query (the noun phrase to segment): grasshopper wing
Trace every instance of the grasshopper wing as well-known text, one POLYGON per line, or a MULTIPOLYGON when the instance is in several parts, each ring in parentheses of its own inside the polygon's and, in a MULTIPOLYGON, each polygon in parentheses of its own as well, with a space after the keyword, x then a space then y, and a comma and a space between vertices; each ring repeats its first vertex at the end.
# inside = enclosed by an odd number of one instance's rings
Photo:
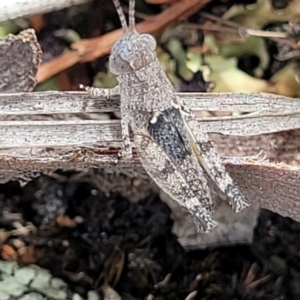
POLYGON ((227 172, 223 164, 219 155, 210 140, 208 134, 201 129, 201 124, 192 118, 186 117, 188 118, 183 117, 187 129, 192 143, 192 147, 200 163, 208 175, 221 191, 227 198, 230 205, 235 212, 238 212, 244 208, 250 206, 246 202, 244 197, 240 191, 238 187, 233 181, 233 180, 227 172))
POLYGON ((208 186, 202 169, 197 159, 192 150, 185 127, 184 121, 180 113, 179 109, 171 108, 161 112, 154 123, 149 123, 148 128, 140 131, 136 133, 134 138, 135 146, 141 162, 145 170, 161 189, 165 191, 170 197, 179 203, 179 205, 187 209, 194 218, 194 221, 198 229, 205 231, 209 231, 218 224, 212 220, 211 215, 214 209, 214 204, 211 198, 210 190, 208 186))

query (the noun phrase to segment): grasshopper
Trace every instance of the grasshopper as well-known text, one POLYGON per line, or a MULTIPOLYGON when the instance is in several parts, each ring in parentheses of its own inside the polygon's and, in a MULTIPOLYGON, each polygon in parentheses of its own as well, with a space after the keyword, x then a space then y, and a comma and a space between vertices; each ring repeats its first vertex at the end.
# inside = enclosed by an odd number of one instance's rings
MULTIPOLYGON (((182 207, 188 210, 191 215, 198 230, 208 232, 218 225, 211 216, 216 207, 211 195, 211 187, 208 183, 212 181, 225 196, 233 210, 237 212, 248 206, 247 202, 237 186, 226 171, 216 150, 210 140, 207 133, 203 130, 190 111, 180 101, 172 85, 162 68, 156 55, 156 41, 150 34, 138 34, 135 28, 135 0, 129 0, 129 24, 127 25, 126 19, 119 0, 113 0, 121 22, 123 33, 119 40, 113 46, 109 61, 110 71, 117 76, 119 84, 116 88, 104 92, 108 95, 119 93, 121 100, 121 124, 123 143, 119 153, 120 159, 131 158, 132 154, 129 126, 134 134, 134 145, 142 165, 145 170, 157 185, 182 207)), ((84 88, 91 94, 96 97, 103 94, 104 90, 91 87, 84 88)))

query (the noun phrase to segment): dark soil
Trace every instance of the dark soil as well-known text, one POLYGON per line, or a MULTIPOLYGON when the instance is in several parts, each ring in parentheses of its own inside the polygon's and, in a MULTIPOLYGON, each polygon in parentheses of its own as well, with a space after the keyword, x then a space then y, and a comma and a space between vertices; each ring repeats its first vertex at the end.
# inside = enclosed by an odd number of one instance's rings
POLYGON ((109 284, 125 299, 143 299, 151 294, 157 299, 184 299, 193 291, 199 291, 195 299, 299 299, 300 261, 299 257, 300 243, 300 226, 296 222, 267 211, 262 211, 256 228, 253 244, 186 252, 177 241, 175 236, 171 233, 172 225, 169 208, 163 204, 154 192, 134 204, 113 191, 108 194, 96 188, 85 179, 76 181, 64 180, 59 181, 42 175, 22 188, 15 181, 0 186, 1 212, 0 227, 7 232, 15 228, 13 222, 17 221, 23 225, 30 221, 37 229, 22 236, 13 236, 2 242, 2 247, 9 245, 17 252, 16 260, 21 264, 35 263, 50 270, 53 275, 63 278, 73 290, 83 295, 92 289, 101 290, 102 284, 109 284), (83 221, 70 229, 67 222, 57 221, 63 216, 71 219, 80 216, 83 221), (26 254, 19 255, 16 239, 26 244, 26 254), (167 277, 165 284, 156 285, 167 277))

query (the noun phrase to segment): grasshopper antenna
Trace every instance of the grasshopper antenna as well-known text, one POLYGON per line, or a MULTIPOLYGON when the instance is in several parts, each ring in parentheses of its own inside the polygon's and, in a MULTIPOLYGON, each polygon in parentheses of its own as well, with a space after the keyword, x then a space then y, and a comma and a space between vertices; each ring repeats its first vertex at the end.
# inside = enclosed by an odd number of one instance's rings
MULTIPOLYGON (((120 0, 113 0, 113 2, 117 11, 117 13, 118 13, 122 28, 123 28, 123 32, 126 33, 128 31, 127 26, 127 24, 124 13, 121 7, 121 5, 119 1, 120 0)), ((131 2, 134 2, 134 0, 130 2, 130 7, 132 6, 131 2)), ((131 14, 130 11, 129 14, 131 14)), ((134 15, 134 10, 133 13, 134 15)), ((134 3, 133 4, 134 6, 134 3)), ((134 19, 134 16, 133 17, 134 19)))
POLYGON ((129 5, 129 28, 130 30, 134 30, 135 24, 135 0, 130 0, 129 5))

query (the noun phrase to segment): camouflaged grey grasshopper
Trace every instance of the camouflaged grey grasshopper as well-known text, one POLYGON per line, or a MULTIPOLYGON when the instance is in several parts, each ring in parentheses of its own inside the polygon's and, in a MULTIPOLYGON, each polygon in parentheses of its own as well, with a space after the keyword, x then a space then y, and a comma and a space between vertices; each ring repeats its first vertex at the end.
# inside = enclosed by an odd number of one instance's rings
MULTIPOLYGON (((134 18, 134 12, 135 0, 129 0, 129 27, 127 23, 125 17, 118 0, 113 0, 123 28, 123 35, 114 45, 111 52, 109 64, 111 72, 117 76, 119 86, 113 90, 107 90, 105 94, 120 93, 121 101, 121 122, 123 142, 123 146, 120 152, 120 158, 125 159, 132 156, 132 151, 129 136, 129 125, 134 135, 134 145, 143 167, 156 184, 181 206, 188 210, 192 216, 198 229, 205 231, 211 231, 217 224, 212 218, 212 214, 215 208, 206 176, 210 177, 212 181, 226 197, 232 208, 237 212, 248 206, 239 190, 225 169, 218 154, 209 139, 208 134, 201 129, 201 124, 195 121, 192 114, 181 105, 170 82, 162 69, 155 52, 156 48, 156 41, 150 34, 138 34, 135 29, 134 18)), ((104 89, 90 88, 85 89, 95 96, 102 94, 104 89)))

